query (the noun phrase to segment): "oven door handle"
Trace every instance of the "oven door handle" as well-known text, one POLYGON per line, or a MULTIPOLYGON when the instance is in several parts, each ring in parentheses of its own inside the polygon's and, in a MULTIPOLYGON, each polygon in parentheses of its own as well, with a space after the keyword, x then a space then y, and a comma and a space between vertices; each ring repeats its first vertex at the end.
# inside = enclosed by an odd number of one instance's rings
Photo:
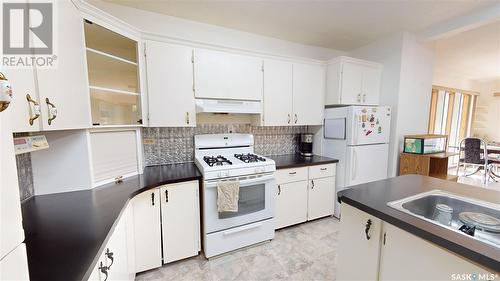
MULTIPOLYGON (((258 183, 264 183, 274 179, 274 174, 270 174, 259 177, 250 179, 248 179, 240 180, 240 186, 244 186, 253 184, 258 183)), ((215 187, 220 180, 210 180, 212 181, 207 181, 205 184, 206 187, 215 187)), ((225 181, 237 180, 244 177, 236 177, 234 178, 229 178, 223 181, 225 181)))
POLYGON ((253 224, 252 224, 234 229, 228 230, 223 232, 223 235, 229 235, 234 234, 245 231, 252 229, 257 228, 262 226, 262 223, 255 223, 253 224))

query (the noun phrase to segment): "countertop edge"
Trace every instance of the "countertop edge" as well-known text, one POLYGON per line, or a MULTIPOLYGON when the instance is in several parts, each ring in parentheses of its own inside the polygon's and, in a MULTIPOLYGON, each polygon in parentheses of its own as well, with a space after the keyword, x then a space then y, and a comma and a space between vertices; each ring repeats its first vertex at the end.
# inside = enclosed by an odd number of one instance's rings
POLYGON ((401 229, 419 237, 427 241, 435 244, 453 252, 478 264, 491 270, 495 271, 495 268, 500 268, 500 262, 468 248, 450 241, 406 222, 385 213, 377 210, 343 195, 338 198, 339 202, 348 204, 358 209, 374 216, 401 229))

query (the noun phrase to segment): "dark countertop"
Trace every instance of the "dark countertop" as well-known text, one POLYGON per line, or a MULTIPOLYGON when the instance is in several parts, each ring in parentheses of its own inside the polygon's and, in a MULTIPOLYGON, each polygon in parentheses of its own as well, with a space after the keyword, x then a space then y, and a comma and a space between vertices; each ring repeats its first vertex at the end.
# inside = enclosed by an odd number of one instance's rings
POLYGON ((500 192, 495 190, 482 188, 434 178, 416 175, 407 175, 359 185, 338 193, 340 203, 346 203, 415 235, 447 249, 490 269, 498 271, 500 267, 500 251, 495 247, 470 238, 461 234, 402 212, 387 206, 388 202, 397 200, 420 193, 437 189, 450 192, 459 195, 500 204, 500 192))
POLYGON ((31 281, 87 280, 105 246, 129 199, 142 192, 166 184, 194 180, 201 180, 202 176, 193 162, 184 164, 178 164, 147 167, 142 175, 127 178, 120 184, 110 184, 90 190, 36 196, 22 203, 23 221, 25 233, 30 276, 31 281))
POLYGON ((276 165, 276 169, 281 169, 299 167, 306 166, 319 165, 324 164, 337 163, 338 161, 337 159, 320 156, 315 155, 310 157, 305 157, 298 154, 287 154, 289 155, 268 156, 275 161, 276 165))

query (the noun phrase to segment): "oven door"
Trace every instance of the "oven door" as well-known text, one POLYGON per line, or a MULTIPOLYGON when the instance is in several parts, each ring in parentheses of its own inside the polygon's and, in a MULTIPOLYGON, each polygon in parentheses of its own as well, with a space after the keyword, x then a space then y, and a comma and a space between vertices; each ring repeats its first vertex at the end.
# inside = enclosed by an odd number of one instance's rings
POLYGON ((271 218, 274 216, 274 198, 276 185, 273 173, 267 174, 253 175, 224 179, 227 180, 239 180, 240 184, 238 208, 238 212, 227 212, 219 213, 217 209, 217 182, 220 180, 204 181, 204 222, 206 234, 239 226, 271 218))

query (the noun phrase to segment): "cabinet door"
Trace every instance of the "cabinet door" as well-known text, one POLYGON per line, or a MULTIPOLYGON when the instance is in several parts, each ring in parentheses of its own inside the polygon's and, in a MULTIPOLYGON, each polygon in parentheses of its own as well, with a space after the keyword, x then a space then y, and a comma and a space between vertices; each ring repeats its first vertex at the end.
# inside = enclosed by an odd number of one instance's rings
POLYGON ((161 247, 160 210, 160 193, 159 189, 152 189, 144 192, 134 197, 133 201, 134 223, 135 249, 136 255, 135 259, 136 267, 136 272, 139 272, 159 267, 162 265, 161 247))
POLYGON ((15 118, 11 118, 13 132, 32 132, 40 130, 40 124, 39 120, 40 110, 39 102, 35 84, 34 71, 31 67, 27 69, 3 69, 1 71, 7 78, 11 84, 13 92, 13 99, 9 106, 9 110, 15 118), (29 102, 26 95, 29 95, 33 102, 29 102), (35 120, 30 124, 30 118, 38 118, 35 120))
POLYGON ((311 179, 309 183, 308 204, 308 220, 311 220, 326 216, 332 215, 334 211, 335 189, 335 177, 325 177, 327 178, 311 179))
POLYGON ((202 98, 233 99, 246 100, 262 100, 263 90, 262 59, 254 57, 218 51, 199 49, 195 49, 194 71, 195 83, 195 98, 202 98))
POLYGON ((26 248, 24 243, 18 246, 11 252, 7 256, 0 260, 0 280, 29 280, 29 275, 26 248))
POLYGON ((57 1, 56 9, 58 24, 54 26, 58 38, 56 43, 57 67, 53 68, 37 69, 37 77, 40 101, 42 112, 43 130, 53 130, 87 128, 91 126, 90 109, 90 100, 88 86, 88 78, 86 69, 86 58, 83 28, 83 20, 74 4, 69 0, 57 1))
POLYGON ((198 181, 192 181, 190 182, 168 185, 161 187, 162 224, 163 236, 163 251, 164 263, 167 263, 197 255, 200 250, 200 222, 199 199, 198 193, 199 187, 198 181))
POLYGON ((338 248, 337 280, 377 280, 378 276, 379 264, 380 238, 382 223, 380 219, 374 217, 351 206, 344 203, 341 205, 342 211, 342 215, 340 219, 340 228, 338 248), (368 228, 368 234, 365 232, 368 228))
POLYGON ((263 117, 264 125, 269 126, 278 126, 291 125, 292 119, 292 106, 293 102, 292 97, 292 64, 288 62, 277 61, 273 60, 266 60, 264 63, 264 101, 263 105, 264 111, 263 117))
POLYGON ((362 96, 362 100, 364 104, 375 105, 379 104, 380 89, 381 77, 381 67, 373 66, 365 66, 363 70, 362 96))
POLYGON ((341 104, 362 104, 362 83, 364 67, 362 65, 354 63, 345 62, 342 63, 341 82, 341 96, 340 98, 341 104))
POLYGON ((149 122, 150 126, 176 127, 196 127, 196 119, 195 102, 193 90, 193 65, 192 61, 193 49, 185 46, 167 44, 153 41, 148 41, 146 44, 146 53, 147 75, 149 106, 149 122))
POLYGON ((324 67, 320 65, 298 64, 293 64, 293 125, 321 125, 323 122, 323 116, 325 96, 325 71, 324 67))
POLYGON ((108 280, 134 280, 135 274, 130 274, 128 264, 128 252, 127 229, 127 211, 125 211, 123 215, 120 219, 113 232, 105 249, 104 255, 107 260, 107 264, 109 267, 109 275, 108 280))
POLYGON ((276 204, 275 215, 276 229, 282 228, 288 226, 307 221, 307 197, 308 181, 300 181, 296 182, 283 184, 279 184, 276 197, 276 204))
POLYGON ((11 126, 10 120, 13 116, 9 107, 6 110, 0 113, 0 185, 1 189, 0 200, 0 259, 13 250, 24 241, 24 233, 22 223, 22 219, 18 179, 11 126))
POLYGON ((438 246, 387 223, 384 223, 384 230, 385 238, 381 250, 380 271, 379 280, 453 280, 453 274, 486 274, 492 272, 480 267, 465 259, 438 246), (400 262, 403 255, 404 257, 404 262, 400 262))

